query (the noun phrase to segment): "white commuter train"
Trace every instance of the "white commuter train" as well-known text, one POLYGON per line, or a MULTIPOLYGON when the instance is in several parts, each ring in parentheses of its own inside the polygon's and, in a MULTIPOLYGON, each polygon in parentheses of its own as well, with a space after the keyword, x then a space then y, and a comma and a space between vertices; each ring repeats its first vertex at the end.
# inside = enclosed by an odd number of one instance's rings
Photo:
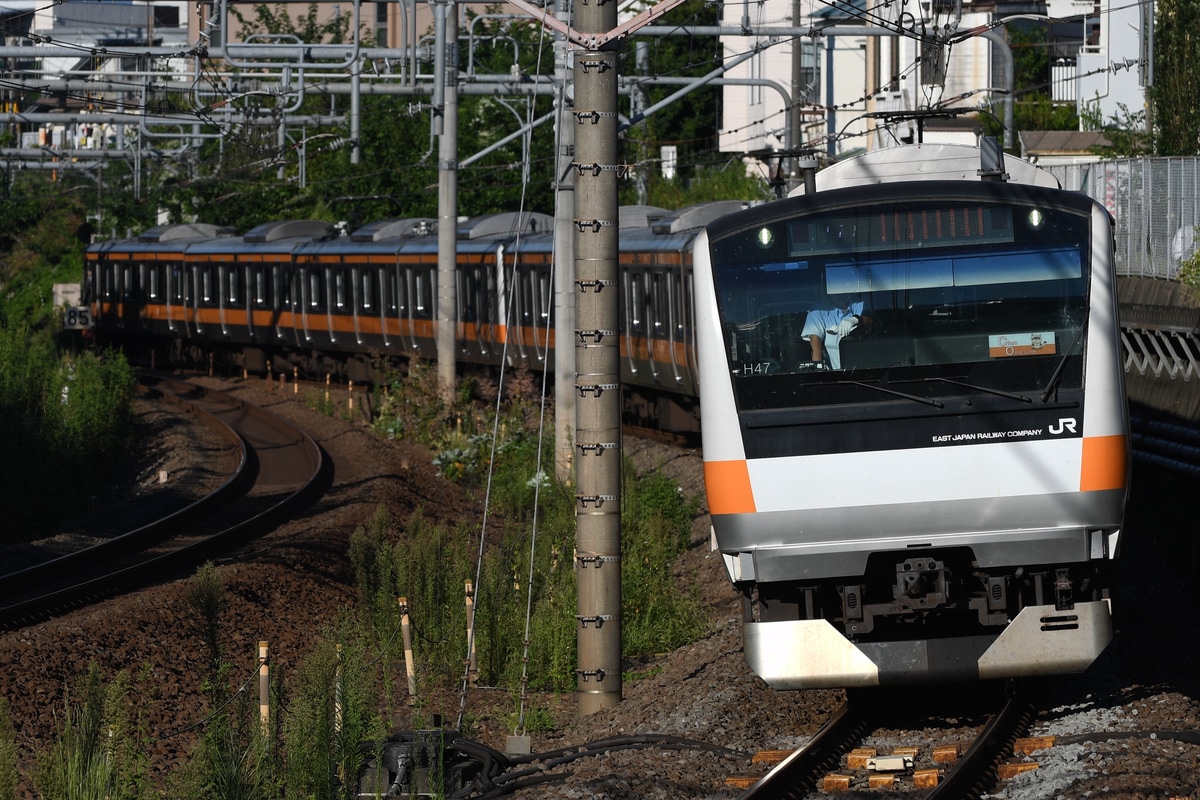
POLYGON ((876 151, 818 172, 814 191, 723 217, 707 226, 694 245, 695 318, 705 478, 715 540, 731 579, 745 597, 744 650, 752 669, 777 689, 911 684, 1078 672, 1088 668, 1111 640, 1110 566, 1117 553, 1129 481, 1130 450, 1114 286, 1111 218, 1085 195, 1060 190, 1054 178, 1015 157, 983 165, 978 147, 915 145, 876 151))

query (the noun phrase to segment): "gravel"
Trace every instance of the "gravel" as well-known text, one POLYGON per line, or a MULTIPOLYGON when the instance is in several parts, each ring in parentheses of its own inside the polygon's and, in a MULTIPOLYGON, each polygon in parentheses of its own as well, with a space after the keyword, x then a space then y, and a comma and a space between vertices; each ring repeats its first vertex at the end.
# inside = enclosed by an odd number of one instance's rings
MULTIPOLYGON (((1040 768, 996 786, 992 796, 1009 800, 1110 797, 1200 797, 1200 746, 1167 734, 1200 728, 1195 631, 1198 598, 1193 575, 1194 490, 1171 477, 1141 472, 1125 546, 1118 640, 1086 676, 1044 681, 1041 711, 1030 734, 1057 735, 1064 743, 1029 756, 1040 768), (1070 741, 1100 733, 1134 738, 1070 741)), ((665 734, 728 750, 644 748, 576 760, 567 767, 569 778, 518 792, 516 798, 732 798, 739 793, 725 786, 725 777, 763 769, 749 762, 756 749, 791 749, 803 743, 844 699, 841 691, 774 692, 748 670, 740 651, 739 602, 709 541, 707 515, 696 519, 690 548, 677 564, 677 575, 706 596, 713 632, 701 641, 628 668, 623 702, 609 710, 577 719, 573 695, 533 698, 556 715, 558 728, 532 736, 535 753, 634 734, 665 734)), ((362 420, 315 414, 296 396, 253 380, 222 383, 223 387, 301 425, 323 445, 335 464, 334 486, 308 513, 217 562, 231 601, 222 635, 235 675, 252 673, 259 640, 269 641, 273 673, 288 674, 303 657, 318 629, 355 598, 346 554, 349 534, 383 505, 399 520, 419 509, 435 523, 479 512, 479 499, 436 476, 428 451, 404 443, 372 437, 362 420)), ((155 740, 153 781, 162 786, 195 745, 195 731, 184 732, 208 712, 200 686, 203 651, 184 597, 185 580, 176 578, 36 626, 0 635, 0 689, 12 708, 27 776, 37 755, 51 744, 65 687, 94 662, 105 672, 145 670, 142 712, 155 740)), ((155 440, 137 474, 150 477, 167 468, 176 502, 201 489, 193 429, 147 408, 143 422, 155 440)), ((702 473, 698 451, 626 436, 624 448, 641 470, 659 470, 702 496, 702 473)), ((467 698, 473 738, 501 750, 509 733, 502 721, 514 708, 506 690, 478 690, 467 698)), ((163 489, 156 481, 140 480, 125 494, 151 504, 163 489)), ((441 700, 449 720, 457 715, 458 697, 441 700)), ((392 718, 398 728, 411 724, 402 707, 392 718)), ((19 798, 35 798, 26 776, 19 798)), ((924 733, 910 731, 919 747, 924 733)))

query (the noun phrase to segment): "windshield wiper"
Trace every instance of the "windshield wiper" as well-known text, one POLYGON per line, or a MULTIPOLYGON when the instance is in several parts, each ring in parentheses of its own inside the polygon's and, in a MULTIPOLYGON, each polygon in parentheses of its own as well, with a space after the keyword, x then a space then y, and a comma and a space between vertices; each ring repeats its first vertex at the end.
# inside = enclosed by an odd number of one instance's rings
MULTIPOLYGON (((1070 347, 1064 353, 1041 395, 1040 403, 1045 404, 1055 389, 1061 377, 1069 357, 1072 353, 1077 345, 1081 340, 1084 328, 1081 328, 1077 334, 1070 347)), ((1085 319, 1084 326, 1088 323, 1085 319)))
POLYGON ((940 377, 929 377, 922 380, 940 382, 955 385, 998 396, 1026 403, 1032 403, 1032 398, 1026 395, 1020 395, 993 388, 940 377))
POLYGON ((909 394, 890 389, 880 386, 852 380, 845 380, 841 381, 837 381, 837 384, 846 384, 859 386, 913 401, 939 408, 944 408, 944 404, 940 401, 909 394))

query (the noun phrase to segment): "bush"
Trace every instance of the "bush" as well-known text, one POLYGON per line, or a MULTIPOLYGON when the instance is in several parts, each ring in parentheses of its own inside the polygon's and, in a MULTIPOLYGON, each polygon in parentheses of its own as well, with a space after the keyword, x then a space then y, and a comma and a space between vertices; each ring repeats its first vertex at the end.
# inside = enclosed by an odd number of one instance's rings
POLYGON ((0 503, 9 510, 7 530, 14 541, 28 538, 65 517, 84 508, 87 496, 99 490, 100 479, 127 454, 133 433, 132 399, 135 388, 134 374, 123 356, 111 352, 58 355, 51 330, 20 323, 0 328, 0 441, 5 441, 8 451, 23 453, 22 460, 6 459, 0 466, 0 503))
POLYGON ((288 795, 313 800, 350 800, 356 796, 356 777, 360 759, 359 742, 383 738, 384 722, 372 713, 376 688, 371 675, 372 659, 368 657, 361 625, 344 610, 336 622, 323 631, 321 639, 301 663, 296 674, 282 727, 285 746, 285 778, 288 795))

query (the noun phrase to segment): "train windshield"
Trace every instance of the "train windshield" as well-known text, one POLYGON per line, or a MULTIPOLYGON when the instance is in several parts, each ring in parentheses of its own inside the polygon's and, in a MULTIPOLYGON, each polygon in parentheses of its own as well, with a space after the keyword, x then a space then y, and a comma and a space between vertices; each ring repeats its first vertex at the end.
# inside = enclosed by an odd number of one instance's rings
POLYGON ((836 208, 808 203, 789 216, 762 215, 762 222, 712 237, 713 274, 730 368, 742 408, 767 408, 799 403, 847 403, 846 392, 819 391, 819 387, 855 385, 854 398, 883 386, 897 396, 933 397, 946 391, 1039 392, 1052 378, 1056 386, 1081 387, 1090 249, 1089 208, 991 197, 982 192, 980 199, 912 199, 836 208))

